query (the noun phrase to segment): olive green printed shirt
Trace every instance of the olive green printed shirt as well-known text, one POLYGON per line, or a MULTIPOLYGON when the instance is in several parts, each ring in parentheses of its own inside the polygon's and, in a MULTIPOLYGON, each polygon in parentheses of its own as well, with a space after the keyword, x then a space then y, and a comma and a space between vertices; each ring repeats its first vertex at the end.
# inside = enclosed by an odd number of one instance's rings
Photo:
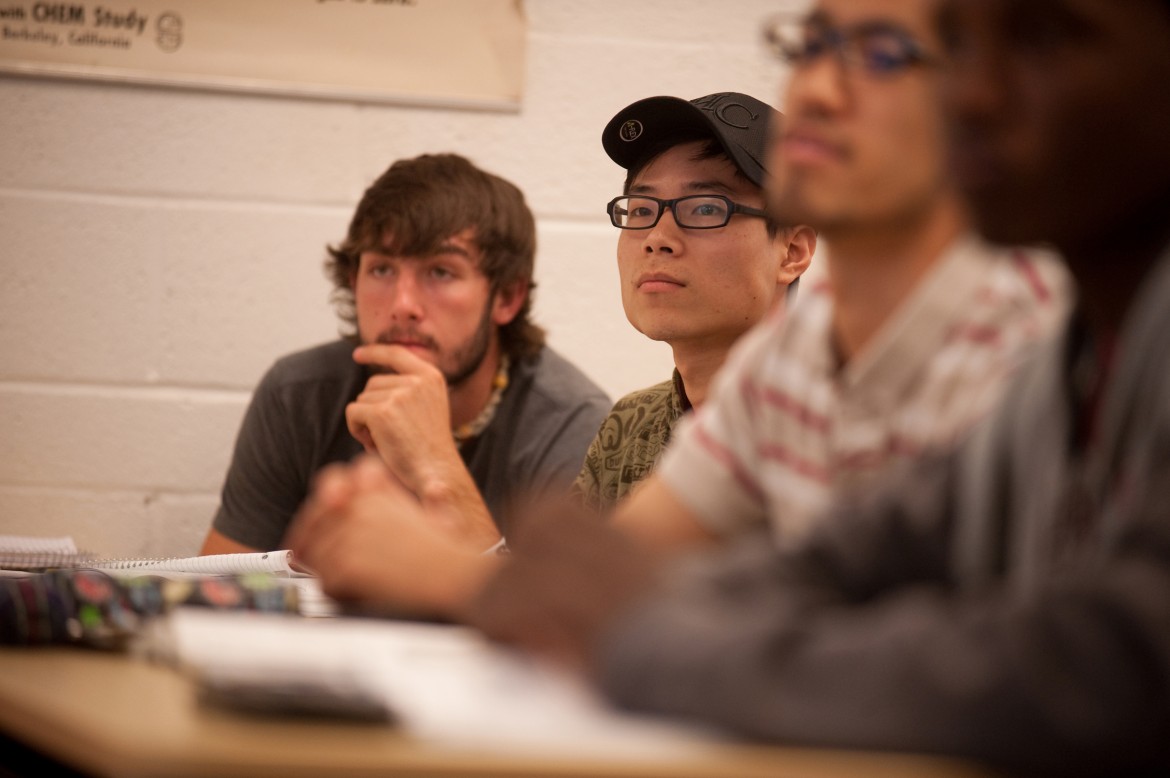
POLYGON ((571 488, 571 495, 586 505, 605 514, 640 481, 649 475, 669 441, 676 421, 690 408, 680 375, 676 369, 671 380, 625 395, 615 404, 589 447, 581 470, 571 488))

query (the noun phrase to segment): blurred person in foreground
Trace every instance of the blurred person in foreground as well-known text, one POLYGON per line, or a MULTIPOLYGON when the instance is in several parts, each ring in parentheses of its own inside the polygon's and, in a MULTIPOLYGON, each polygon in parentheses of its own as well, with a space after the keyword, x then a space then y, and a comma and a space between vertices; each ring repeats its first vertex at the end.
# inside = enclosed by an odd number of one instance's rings
POLYGON ((205 554, 285 548, 285 534, 320 468, 366 453, 377 456, 407 491, 441 518, 451 538, 479 551, 498 545, 518 501, 548 489, 561 494, 572 483, 589 443, 612 403, 602 390, 578 369, 545 344, 545 332, 531 320, 536 246, 535 220, 518 187, 455 154, 427 154, 394 162, 365 192, 352 217, 345 240, 330 249, 327 264, 339 317, 350 332, 337 340, 283 357, 268 370, 257 388, 240 429, 218 509, 201 551, 205 554))
MULTIPOLYGON (((493 636, 579 665, 618 705, 708 721, 754 738, 820 746, 931 752, 964 756, 1030 775, 1165 775, 1170 769, 1170 357, 1170 59, 1170 2, 1158 0, 943 0, 937 15, 952 166, 983 236, 1004 244, 1051 243, 1065 259, 1078 291, 1074 314, 1055 340, 1025 365, 997 410, 956 449, 921 460, 882 488, 835 504, 802 545, 784 551, 747 538, 729 551, 671 566, 614 528, 565 509, 530 516, 510 538, 514 552, 461 615, 493 636)), ((813 16, 802 43, 804 65, 844 69, 868 28, 844 26, 836 16, 813 16)))
POLYGON ((711 389, 711 402, 680 428, 653 476, 613 513, 614 524, 659 547, 685 549, 768 527, 777 544, 801 543, 832 498, 878 485, 892 470, 934 448, 951 446, 997 403, 1011 374, 1042 339, 1051 336, 1067 309, 1068 275, 1051 252, 991 247, 972 230, 966 209, 947 171, 941 109, 934 98, 940 80, 939 45, 930 25, 930 0, 823 0, 808 18, 796 16, 775 28, 774 42, 794 66, 784 99, 786 119, 772 163, 771 206, 781 222, 812 224, 826 249, 823 280, 806 286, 791 316, 771 319, 744 337, 711 389), (838 32, 850 36, 837 56, 824 56, 838 32))

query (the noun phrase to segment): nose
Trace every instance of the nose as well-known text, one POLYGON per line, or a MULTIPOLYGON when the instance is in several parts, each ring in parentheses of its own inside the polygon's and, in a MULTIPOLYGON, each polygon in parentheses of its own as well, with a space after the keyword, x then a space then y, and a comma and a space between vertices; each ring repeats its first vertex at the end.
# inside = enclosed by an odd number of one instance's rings
POLYGON ((673 255, 681 252, 682 246, 682 236, 681 229, 675 221, 673 207, 664 209, 657 224, 648 230, 643 243, 643 250, 646 255, 663 254, 673 255))
POLYGON ((422 303, 422 295, 417 272, 412 268, 407 267, 402 269, 398 274, 391 291, 391 316, 394 321, 417 321, 423 318, 424 309, 422 303))

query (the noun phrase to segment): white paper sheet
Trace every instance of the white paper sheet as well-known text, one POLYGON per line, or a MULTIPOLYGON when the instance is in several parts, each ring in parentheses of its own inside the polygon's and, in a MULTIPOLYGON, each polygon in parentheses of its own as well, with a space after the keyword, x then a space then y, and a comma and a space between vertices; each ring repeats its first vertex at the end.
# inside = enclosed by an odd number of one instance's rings
POLYGON ((465 627, 355 618, 314 619, 255 612, 220 612, 182 607, 155 624, 154 632, 139 648, 148 655, 172 661, 198 678, 227 677, 283 683, 292 678, 336 689, 359 687, 383 700, 395 714, 399 725, 416 737, 450 746, 594 759, 683 758, 724 741, 718 733, 665 720, 628 714, 612 708, 581 680, 554 667, 486 641, 474 631, 465 627))

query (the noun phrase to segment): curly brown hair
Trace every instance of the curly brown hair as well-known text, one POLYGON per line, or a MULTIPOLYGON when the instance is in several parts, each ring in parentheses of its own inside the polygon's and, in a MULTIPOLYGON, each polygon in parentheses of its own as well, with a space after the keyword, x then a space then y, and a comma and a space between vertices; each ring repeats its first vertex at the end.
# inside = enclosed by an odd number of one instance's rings
POLYGON ((529 320, 535 285, 533 277, 536 245, 535 221, 521 191, 510 182, 481 170, 459 154, 432 154, 396 161, 366 190, 351 220, 345 240, 339 246, 329 246, 324 270, 335 286, 331 297, 340 318, 352 331, 342 333, 352 338, 357 325, 353 285, 363 252, 382 248, 400 256, 428 256, 437 252, 441 244, 453 235, 471 228, 482 255, 481 270, 488 279, 492 295, 520 281, 528 285, 525 303, 512 321, 500 328, 501 348, 515 360, 535 355, 544 344, 545 331, 529 320), (393 241, 389 246, 383 242, 387 236, 393 241))

